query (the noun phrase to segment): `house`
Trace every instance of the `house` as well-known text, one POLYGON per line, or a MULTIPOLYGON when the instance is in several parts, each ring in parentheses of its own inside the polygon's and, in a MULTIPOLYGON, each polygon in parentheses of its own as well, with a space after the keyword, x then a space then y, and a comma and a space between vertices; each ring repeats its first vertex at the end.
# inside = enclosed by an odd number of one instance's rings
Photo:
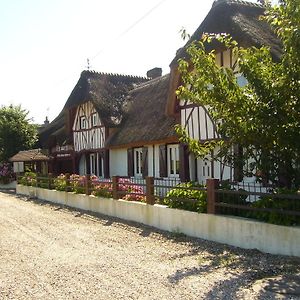
MULTIPOLYGON (((192 104, 189 100, 179 101, 176 96, 176 90, 181 83, 180 74, 178 70, 178 58, 187 58, 186 49, 191 42, 200 39, 203 33, 228 33, 244 47, 266 45, 270 46, 275 59, 279 59, 281 51, 281 44, 270 30, 269 25, 258 18, 265 12, 262 5, 250 2, 235 0, 220 0, 214 2, 209 13, 184 47, 178 51, 170 66, 170 74, 162 76, 159 67, 152 70, 147 74, 152 79, 114 74, 109 74, 84 71, 58 117, 41 131, 40 137, 41 145, 49 150, 49 171, 56 173, 65 173, 94 174, 100 177, 109 177, 115 175, 145 178, 146 176, 175 178, 185 181, 190 180, 202 182, 211 177, 222 179, 241 180, 241 170, 222 161, 214 160, 215 149, 208 160, 197 158, 189 150, 187 145, 180 144, 174 129, 175 124, 180 124, 187 129, 190 136, 202 143, 206 141, 220 139, 216 127, 205 106, 192 104)), ((219 45, 213 44, 216 51, 216 62, 221 66, 234 67, 235 58, 232 53, 219 45)), ((238 80, 242 83, 245 79, 236 69, 238 80)), ((242 150, 237 149, 237 154, 242 150)))
POLYGON ((48 172, 48 163, 50 158, 49 157, 42 149, 30 149, 32 150, 28 150, 20 151, 8 160, 13 163, 13 169, 15 173, 22 173, 26 171, 27 170, 33 171, 38 173, 47 174, 48 172))
POLYGON ((149 176, 165 178, 180 178, 184 180, 185 172, 184 167, 180 158, 185 150, 183 146, 179 144, 178 137, 174 128, 179 121, 179 116, 166 116, 165 110, 169 87, 169 74, 148 81, 135 88, 128 93, 128 100, 126 117, 107 144, 110 150, 111 166, 110 174, 134 177, 144 177, 149 176))
POLYGON ((89 71, 83 71, 78 81, 65 104, 63 109, 56 119, 43 129, 40 134, 40 142, 43 148, 49 149, 49 154, 51 158, 49 169, 52 172, 57 174, 62 173, 94 174, 101 177, 109 177, 109 151, 106 145, 106 141, 114 132, 117 126, 121 123, 123 116, 123 108, 126 102, 126 96, 129 90, 141 83, 147 81, 146 78, 114 74, 108 74, 89 71))
MULTIPOLYGON (((265 21, 260 20, 260 16, 264 14, 264 8, 261 4, 237 0, 220 0, 214 2, 212 7, 208 14, 201 24, 183 48, 179 50, 170 65, 170 79, 171 81, 166 109, 167 115, 172 116, 180 115, 181 124, 187 131, 190 137, 203 143, 207 141, 216 140, 221 138, 216 130, 216 127, 209 114, 207 108, 203 105, 196 105, 187 100, 185 101, 179 101, 176 97, 175 91, 180 86, 181 82, 180 74, 178 70, 178 60, 181 58, 189 59, 186 50, 191 41, 200 40, 203 33, 228 33, 238 42, 240 46, 247 47, 254 46, 259 47, 263 45, 269 46, 274 59, 279 59, 281 51, 281 44, 265 21)), ((215 149, 211 154, 210 158, 206 160, 199 158, 195 158, 191 152, 189 155, 189 174, 191 179, 196 181, 203 182, 208 178, 228 179, 238 181, 242 180, 242 171, 238 168, 221 161, 214 160, 214 155, 219 149, 215 149)), ((234 68, 236 58, 230 50, 226 50, 223 46, 216 44, 208 45, 208 50, 215 49, 216 57, 216 63, 220 66, 234 68)), ((235 69, 238 82, 242 84, 245 82, 245 78, 235 69)), ((237 149, 233 150, 237 156, 242 149, 237 149)))

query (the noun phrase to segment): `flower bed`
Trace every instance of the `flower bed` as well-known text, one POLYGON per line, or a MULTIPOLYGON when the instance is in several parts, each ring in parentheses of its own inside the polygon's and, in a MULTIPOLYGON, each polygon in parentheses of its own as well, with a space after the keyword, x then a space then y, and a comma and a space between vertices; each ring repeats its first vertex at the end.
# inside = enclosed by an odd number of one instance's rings
POLYGON ((13 181, 15 180, 15 175, 12 169, 10 164, 4 162, 0 164, 0 183, 3 184, 8 184, 13 181))

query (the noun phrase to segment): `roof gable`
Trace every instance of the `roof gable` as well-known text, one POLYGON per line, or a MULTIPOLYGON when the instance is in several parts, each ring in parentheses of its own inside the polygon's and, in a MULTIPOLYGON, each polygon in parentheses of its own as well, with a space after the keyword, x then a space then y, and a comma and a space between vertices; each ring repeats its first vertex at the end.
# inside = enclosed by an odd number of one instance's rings
POLYGON ((89 101, 92 102, 105 126, 110 127, 118 125, 122 119, 123 115, 123 106, 128 92, 135 87, 140 84, 148 80, 147 78, 127 75, 100 73, 92 71, 83 71, 77 83, 72 91, 61 112, 51 123, 43 128, 40 132, 40 144, 44 147, 49 147, 49 144, 57 143, 70 142, 72 138, 68 126, 74 122, 75 115, 70 114, 71 111, 76 111, 76 107, 82 103, 89 101))
POLYGON ((281 53, 281 43, 271 29, 268 23, 267 23, 259 18, 265 13, 265 7, 260 4, 245 1, 235 0, 220 0, 214 2, 211 9, 203 21, 183 48, 179 49, 175 57, 171 62, 171 66, 177 64, 178 58, 187 58, 186 50, 191 41, 200 40, 203 33, 228 33, 242 46, 246 47, 251 46, 255 46, 259 47, 263 45, 271 47, 271 52, 275 58, 279 58, 281 53))
POLYGON ((71 93, 65 105, 64 109, 69 109, 77 106, 82 103, 89 101, 93 103, 103 122, 108 127, 112 127, 119 124, 122 118, 123 113, 122 108, 124 102, 129 91, 138 85, 148 80, 148 79, 142 77, 113 74, 100 73, 89 71, 83 71, 78 82, 71 93))

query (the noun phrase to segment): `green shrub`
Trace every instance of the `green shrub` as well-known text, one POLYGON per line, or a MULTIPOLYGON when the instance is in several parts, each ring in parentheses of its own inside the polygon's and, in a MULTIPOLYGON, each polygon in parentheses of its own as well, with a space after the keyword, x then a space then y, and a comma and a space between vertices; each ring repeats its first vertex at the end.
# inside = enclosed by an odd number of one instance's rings
POLYGON ((60 191, 65 191, 66 189, 67 184, 66 181, 66 175, 62 174, 59 175, 59 176, 54 179, 53 183, 55 190, 60 191))
POLYGON ((85 176, 76 174, 72 174, 71 176, 70 174, 70 179, 69 190, 74 192, 77 194, 85 194, 85 176))
POLYGON ((92 190, 92 195, 99 197, 112 198, 112 183, 110 183, 100 182, 98 178, 94 176, 94 177, 91 178, 91 184, 93 191, 92 190))
MULTIPOLYGON (((265 196, 260 199, 252 203, 250 207, 258 208, 262 208, 283 210, 287 210, 300 212, 300 199, 275 198, 271 196, 265 196)), ((300 216, 288 215, 277 212, 252 211, 248 213, 248 217, 254 218, 265 222, 274 224, 281 225, 291 226, 300 225, 300 216)), ((277 190, 276 192, 280 194, 296 194, 295 191, 289 191, 277 190)))
MULTIPOLYGON (((237 193, 240 191, 242 192, 246 190, 241 189, 237 190, 228 182, 230 181, 222 181, 219 188, 220 190, 224 190, 224 193, 218 193, 218 202, 222 202, 227 204, 238 205, 249 206, 250 204, 246 200, 248 196, 248 195, 237 193), (226 193, 226 191, 236 191, 236 193, 226 193)), ((223 208, 218 208, 218 212, 222 214, 239 216, 244 217, 248 216, 247 215, 247 210, 245 210, 237 208, 225 207, 227 208, 221 207, 223 208)))
POLYGON ((176 186, 177 188, 169 191, 165 197, 163 203, 171 208, 175 208, 202 213, 207 213, 207 192, 204 190, 196 190, 191 188, 204 188, 204 186, 197 183, 187 182, 189 183, 182 183, 176 186), (181 187, 183 189, 179 188, 177 187, 181 187))
POLYGON ((32 186, 36 186, 37 181, 36 178, 37 177, 36 173, 32 172, 25 172, 24 176, 23 176, 19 179, 19 183, 23 185, 32 186))

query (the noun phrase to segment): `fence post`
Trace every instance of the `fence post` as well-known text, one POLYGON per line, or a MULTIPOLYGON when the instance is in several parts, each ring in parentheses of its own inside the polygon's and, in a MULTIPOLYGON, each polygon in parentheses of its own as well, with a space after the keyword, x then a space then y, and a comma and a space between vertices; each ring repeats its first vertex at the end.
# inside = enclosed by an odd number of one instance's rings
POLYGON ((112 180, 113 194, 113 199, 117 199, 116 200, 119 198, 118 193, 118 186, 119 176, 112 176, 112 180))
POLYGON ((91 186, 90 175, 86 175, 85 178, 85 193, 86 195, 90 195, 91 193, 91 188, 90 190, 91 186))
POLYGON ((206 180, 207 192, 207 213, 210 214, 215 214, 216 212, 216 208, 215 204, 217 199, 217 195, 215 191, 219 186, 219 180, 217 179, 208 179, 206 180))
POLYGON ((154 178, 149 176, 147 176, 146 179, 146 203, 152 205, 156 204, 155 203, 154 190, 154 178))
POLYGON ((48 173, 48 189, 52 189, 52 185, 53 175, 52 173, 48 173))
POLYGON ((69 191, 70 181, 70 174, 66 173, 65 176, 65 180, 66 184, 65 191, 68 192, 69 191))

